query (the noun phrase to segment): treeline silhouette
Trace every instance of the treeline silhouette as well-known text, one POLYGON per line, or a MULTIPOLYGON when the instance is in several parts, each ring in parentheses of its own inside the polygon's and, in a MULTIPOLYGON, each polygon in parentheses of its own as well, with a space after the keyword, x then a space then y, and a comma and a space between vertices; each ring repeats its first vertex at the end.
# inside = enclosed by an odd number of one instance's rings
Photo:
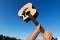
POLYGON ((14 37, 4 36, 1 34, 0 36, 0 40, 20 40, 22 39, 18 39, 14 37))

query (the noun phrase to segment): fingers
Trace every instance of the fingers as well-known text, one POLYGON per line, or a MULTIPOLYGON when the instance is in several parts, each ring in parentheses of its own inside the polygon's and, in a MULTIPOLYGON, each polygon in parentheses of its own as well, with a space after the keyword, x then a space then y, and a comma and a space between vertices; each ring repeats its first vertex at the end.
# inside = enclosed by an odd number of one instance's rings
POLYGON ((39 25, 37 25, 36 29, 41 31, 42 34, 43 32, 44 34, 45 30, 40 23, 39 25))
POLYGON ((36 27, 36 29, 40 30, 40 25, 39 23, 36 27))

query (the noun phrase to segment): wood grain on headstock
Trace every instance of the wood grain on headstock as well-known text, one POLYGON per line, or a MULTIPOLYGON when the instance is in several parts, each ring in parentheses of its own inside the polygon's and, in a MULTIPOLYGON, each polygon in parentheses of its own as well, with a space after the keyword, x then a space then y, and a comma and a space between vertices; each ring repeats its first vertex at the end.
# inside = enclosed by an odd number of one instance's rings
POLYGON ((30 11, 30 13, 33 17, 36 13, 36 9, 33 9, 32 7, 32 3, 28 3, 25 5, 19 10, 18 15, 19 17, 20 15, 23 19, 24 20, 25 20, 30 17, 27 15, 25 15, 27 14, 23 12, 27 12, 30 11))

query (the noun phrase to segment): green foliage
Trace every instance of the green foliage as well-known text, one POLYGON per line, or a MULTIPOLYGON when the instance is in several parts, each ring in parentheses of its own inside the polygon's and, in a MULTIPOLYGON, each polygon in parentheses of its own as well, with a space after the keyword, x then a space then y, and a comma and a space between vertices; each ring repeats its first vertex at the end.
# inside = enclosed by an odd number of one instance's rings
POLYGON ((22 39, 18 39, 14 37, 4 36, 1 34, 0 36, 0 40, 20 40, 22 39))

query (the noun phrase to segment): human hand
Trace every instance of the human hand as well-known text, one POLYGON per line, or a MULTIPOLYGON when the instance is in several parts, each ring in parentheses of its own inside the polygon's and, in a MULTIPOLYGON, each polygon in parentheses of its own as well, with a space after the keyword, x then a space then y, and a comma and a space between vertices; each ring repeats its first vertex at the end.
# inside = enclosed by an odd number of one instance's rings
POLYGON ((40 31, 41 25, 42 24, 38 24, 36 27, 36 30, 40 31))

